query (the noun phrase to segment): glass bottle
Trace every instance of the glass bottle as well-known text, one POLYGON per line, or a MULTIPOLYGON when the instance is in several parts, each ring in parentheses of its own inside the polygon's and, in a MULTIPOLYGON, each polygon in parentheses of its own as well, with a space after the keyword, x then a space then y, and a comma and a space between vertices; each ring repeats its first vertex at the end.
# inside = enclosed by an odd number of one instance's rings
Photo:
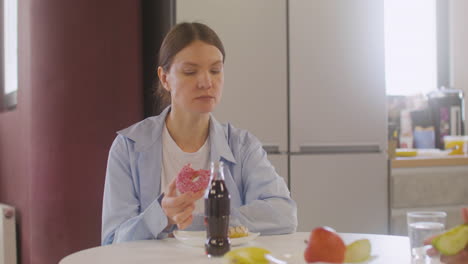
POLYGON ((222 256, 230 250, 230 241, 228 237, 228 232, 230 212, 230 196, 224 181, 223 162, 211 162, 211 168, 210 183, 205 194, 205 218, 207 233, 207 238, 205 244, 205 251, 208 256, 222 256))

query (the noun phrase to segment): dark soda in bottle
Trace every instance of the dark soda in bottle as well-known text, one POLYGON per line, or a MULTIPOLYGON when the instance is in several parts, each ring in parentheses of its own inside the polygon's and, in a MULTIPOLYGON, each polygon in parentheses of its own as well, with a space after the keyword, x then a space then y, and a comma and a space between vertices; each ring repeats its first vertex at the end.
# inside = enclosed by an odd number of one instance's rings
POLYGON ((207 233, 207 238, 205 244, 205 251, 208 256, 222 256, 230 250, 230 241, 228 237, 228 232, 230 212, 230 196, 224 181, 223 164, 221 161, 216 163, 212 162, 211 167, 210 183, 205 194, 205 218, 207 233))

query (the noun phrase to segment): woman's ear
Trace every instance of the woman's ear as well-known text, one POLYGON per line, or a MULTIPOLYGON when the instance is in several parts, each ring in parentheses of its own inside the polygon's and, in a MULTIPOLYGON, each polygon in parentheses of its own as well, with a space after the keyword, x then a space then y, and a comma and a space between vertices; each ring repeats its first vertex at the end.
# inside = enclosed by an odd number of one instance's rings
POLYGON ((170 92, 170 89, 168 85, 167 78, 167 74, 161 66, 159 66, 157 70, 157 73, 160 81, 162 85, 166 91, 170 92))

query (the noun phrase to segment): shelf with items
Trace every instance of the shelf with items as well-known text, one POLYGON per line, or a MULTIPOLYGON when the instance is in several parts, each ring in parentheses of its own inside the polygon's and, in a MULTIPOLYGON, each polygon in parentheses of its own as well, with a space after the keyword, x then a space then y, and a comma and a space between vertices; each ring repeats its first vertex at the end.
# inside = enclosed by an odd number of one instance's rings
POLYGON ((468 155, 467 154, 463 155, 449 155, 441 157, 437 156, 425 156, 403 157, 397 157, 391 161, 391 168, 409 168, 424 167, 447 166, 468 166, 468 155))

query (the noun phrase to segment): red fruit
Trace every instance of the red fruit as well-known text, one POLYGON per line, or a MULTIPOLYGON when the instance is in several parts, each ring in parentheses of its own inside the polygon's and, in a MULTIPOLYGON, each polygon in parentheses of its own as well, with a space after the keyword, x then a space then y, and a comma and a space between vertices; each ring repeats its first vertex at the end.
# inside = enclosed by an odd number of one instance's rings
POLYGON ((344 262, 346 248, 345 244, 339 235, 334 232, 321 227, 312 230, 308 243, 307 247, 304 253, 304 257, 307 263, 319 262, 340 263, 344 262))
POLYGON ((195 170, 191 168, 191 163, 185 165, 179 173, 176 180, 176 187, 180 193, 190 192, 189 191, 193 192, 197 192, 206 189, 209 183, 210 175, 210 171, 201 169, 199 170, 195 170))

